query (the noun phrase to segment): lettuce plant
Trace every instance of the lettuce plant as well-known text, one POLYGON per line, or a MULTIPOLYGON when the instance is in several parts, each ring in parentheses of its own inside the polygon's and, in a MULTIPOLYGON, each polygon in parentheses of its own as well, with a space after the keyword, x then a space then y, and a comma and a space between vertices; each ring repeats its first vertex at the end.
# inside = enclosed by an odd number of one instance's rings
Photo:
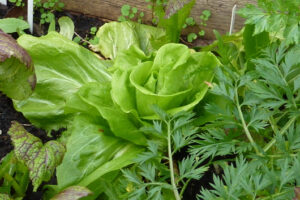
MULTIPOLYGON (((118 170, 135 162, 134 157, 143 152, 149 136, 144 133, 139 129, 151 119, 159 119, 157 115, 150 108, 154 103, 171 114, 186 110, 191 110, 203 97, 207 90, 207 82, 212 81, 214 68, 220 64, 213 54, 207 52, 201 53, 195 52, 180 44, 167 44, 163 30, 138 24, 122 23, 113 22, 102 27, 97 34, 101 38, 99 48, 102 54, 114 60, 101 60, 93 53, 61 35, 55 32, 51 32, 46 36, 39 38, 27 35, 23 35, 18 39, 18 43, 27 50, 35 65, 37 80, 36 89, 28 99, 21 101, 14 101, 16 109, 20 111, 36 126, 49 130, 67 126, 68 130, 65 135, 66 152, 62 163, 57 169, 58 186, 49 186, 49 197, 53 196, 71 185, 77 185, 86 187, 93 191, 95 197, 104 191, 98 188, 102 181, 101 177, 106 174, 113 174, 118 170), (119 43, 118 33, 123 30, 128 35, 123 34, 123 43, 119 43), (102 41, 106 36, 111 40, 102 41), (153 41, 160 37, 159 42, 153 41)), ((113 175, 107 180, 113 180, 113 175)))
POLYGON ((117 53, 128 49, 132 46, 136 46, 138 47, 147 54, 148 54, 157 49, 164 44, 168 43, 170 41, 166 38, 166 34, 165 30, 146 25, 130 22, 124 22, 120 23, 116 22, 112 22, 104 25, 100 28, 96 35, 99 40, 98 44, 92 46, 93 51, 100 51, 102 55, 106 58, 115 59, 117 55, 117 53))
POLYGON ((48 130, 55 129, 66 126, 71 119, 70 115, 64 113, 64 109, 67 99, 83 85, 89 82, 96 82, 103 83, 111 79, 110 73, 106 72, 106 66, 103 61, 99 60, 93 53, 75 43, 63 36, 55 32, 51 32, 47 35, 39 38, 28 35, 23 35, 18 39, 18 43, 27 51, 34 63, 35 67, 35 71, 38 81, 33 94, 27 99, 23 101, 14 101, 15 108, 23 113, 25 117, 29 119, 35 126, 48 130))
POLYGON ((142 52, 138 52, 144 61, 134 61, 128 57, 126 64, 126 57, 130 54, 134 55, 136 49, 132 49, 120 55, 116 60, 114 67, 114 72, 112 76, 112 87, 111 94, 113 99, 120 107, 124 112, 135 114, 144 119, 158 119, 151 107, 154 103, 169 113, 176 113, 193 108, 203 97, 206 92, 208 87, 206 83, 211 81, 214 73, 214 69, 219 63, 215 56, 209 52, 194 52, 184 45, 180 44, 166 44, 157 51, 154 58, 147 58, 142 52))

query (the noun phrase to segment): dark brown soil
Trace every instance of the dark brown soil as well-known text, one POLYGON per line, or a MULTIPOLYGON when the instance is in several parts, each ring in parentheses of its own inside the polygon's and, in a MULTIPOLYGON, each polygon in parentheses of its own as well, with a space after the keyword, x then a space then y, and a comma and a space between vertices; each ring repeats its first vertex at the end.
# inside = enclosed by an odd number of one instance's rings
POLYGON ((20 118, 20 114, 15 112, 13 108, 12 107, 10 99, 6 98, 4 95, 0 94, 0 132, 1 130, 0 139, 0 160, 9 152, 11 151, 13 147, 12 147, 10 139, 8 135, 7 136, 7 132, 10 126, 12 120, 17 120, 17 118, 20 118))
POLYGON ((0 137, 0 160, 8 153, 13 149, 10 139, 8 134, 7 136, 7 132, 11 125, 12 120, 13 121, 17 121, 23 125, 27 131, 36 136, 37 137, 39 137, 42 141, 44 143, 50 140, 56 139, 64 129, 63 129, 56 131, 52 131, 51 133, 51 137, 49 137, 45 131, 34 126, 24 117, 22 113, 18 112, 14 109, 12 100, 0 92, 0 128, 1 132, 0 137))
MULTIPOLYGON (((44 143, 52 139, 56 139, 60 134, 62 130, 50 133, 54 137, 52 138, 48 137, 45 131, 41 129, 37 128, 30 124, 28 120, 22 115, 22 113, 16 111, 13 106, 12 100, 7 97, 1 93, 0 94, 0 129, 2 133, 1 135, 0 133, 0 160, 8 153, 13 149, 10 138, 7 132, 11 125, 12 120, 13 121, 17 121, 23 125, 27 131, 40 138, 44 143)), ((31 184, 30 184, 25 198, 23 199, 26 200, 41 200, 43 195, 43 194, 42 190, 38 190, 37 192, 32 192, 33 188, 31 184)), ((56 184, 56 180, 54 176, 52 180, 47 183, 49 184, 56 184)))
POLYGON ((2 4, 0 4, 0 19, 4 18, 4 17, 6 14, 8 10, 9 6, 6 6, 2 4))
POLYGON ((104 22, 96 18, 89 17, 81 14, 82 15, 76 15, 74 12, 73 15, 71 13, 67 13, 69 17, 73 20, 75 27, 75 32, 80 35, 80 36, 84 38, 89 35, 91 26, 92 27, 99 27, 103 25, 104 23, 104 22))
POLYGON ((0 159, 3 157, 13 149, 9 136, 7 134, 8 129, 10 128, 12 120, 13 121, 17 121, 23 125, 27 131, 42 139, 45 142, 49 140, 51 138, 48 138, 45 131, 37 128, 30 124, 30 122, 22 115, 23 114, 18 112, 14 109, 12 101, 7 97, 1 93, 0 94, 0 129, 2 133, 0 136, 0 159))

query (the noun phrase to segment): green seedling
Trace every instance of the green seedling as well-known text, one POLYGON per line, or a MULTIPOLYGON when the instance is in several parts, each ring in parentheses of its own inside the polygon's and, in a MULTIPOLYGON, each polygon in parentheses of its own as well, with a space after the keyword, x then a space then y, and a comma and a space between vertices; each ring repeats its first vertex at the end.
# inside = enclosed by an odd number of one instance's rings
POLYGON ((89 34, 84 38, 83 38, 78 35, 73 38, 73 41, 84 46, 93 45, 95 45, 99 43, 99 39, 100 38, 96 37, 97 30, 97 27, 91 27, 90 30, 89 34))
POLYGON ((79 36, 75 36, 73 39, 73 41, 79 44, 81 42, 81 38, 79 36))
POLYGON ((188 42, 192 42, 197 39, 197 34, 193 33, 189 33, 187 37, 188 42))
MULTIPOLYGON (((55 18, 54 12, 57 11, 62 11, 63 6, 64 8, 64 3, 63 3, 58 0, 47 0, 46 2, 42 2, 42 0, 34 0, 34 10, 40 12, 40 24, 50 24, 55 18)), ((18 7, 23 7, 25 6, 25 2, 22 0, 9 0, 9 2, 13 3, 18 7)))
POLYGON ((122 14, 118 19, 118 21, 122 22, 125 21, 131 21, 135 18, 138 23, 142 23, 142 19, 144 16, 144 12, 138 12, 138 9, 136 7, 132 7, 129 5, 126 4, 122 6, 121 10, 121 14, 122 14))
MULTIPOLYGON (((207 22, 211 15, 211 12, 208 10, 204 10, 199 18, 200 18, 199 28, 202 26, 203 27, 207 26, 206 22, 207 22)), ((197 39, 199 37, 203 37, 205 35, 205 31, 202 29, 197 33, 199 34, 193 33, 189 33, 187 37, 188 42, 190 42, 190 43, 197 39)), ((193 26, 197 25, 194 19, 195 18, 189 17, 187 19, 186 17, 185 25, 184 23, 183 28, 187 28, 189 26, 193 26)))
POLYGON ((91 27, 90 29, 90 33, 91 35, 95 35, 97 31, 97 27, 91 27))
POLYGON ((24 7, 25 6, 25 2, 24 4, 23 0, 9 0, 9 2, 13 3, 18 7, 24 7))

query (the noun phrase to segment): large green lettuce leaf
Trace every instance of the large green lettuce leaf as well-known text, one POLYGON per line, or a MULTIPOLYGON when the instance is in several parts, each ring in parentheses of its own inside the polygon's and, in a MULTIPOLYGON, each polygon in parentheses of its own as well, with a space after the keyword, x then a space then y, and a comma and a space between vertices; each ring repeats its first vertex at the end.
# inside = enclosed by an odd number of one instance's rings
POLYGON ((146 145, 146 139, 143 135, 139 129, 142 125, 140 121, 136 117, 129 113, 125 113, 112 101, 110 92, 111 90, 111 83, 104 84, 94 83, 89 83, 85 85, 67 101, 67 104, 65 110, 67 113, 72 112, 78 112, 90 114, 91 113, 97 114, 98 112, 98 117, 101 116, 106 119, 112 132, 113 132, 115 136, 125 139, 137 144, 142 145, 146 145))
MULTIPOLYGON (((208 87, 206 83, 212 81, 214 74, 214 68, 220 64, 218 60, 211 52, 193 52, 184 45, 178 44, 166 44, 157 51, 154 61, 138 62, 133 63, 131 58, 126 58, 127 54, 123 53, 118 57, 122 57, 123 64, 119 62, 114 65, 115 71, 112 80, 112 88, 111 95, 115 103, 119 105, 122 110, 127 113, 137 113, 141 118, 148 119, 157 119, 151 106, 155 104, 172 114, 185 110, 192 109, 202 99, 206 92, 208 87), (130 67, 123 67, 131 65, 134 65, 130 67), (129 62, 126 64, 126 59, 129 62)), ((134 51, 133 48, 128 51, 134 51)))
POLYGON ((21 100, 30 96, 34 88, 36 83, 36 79, 35 77, 33 64, 30 57, 26 51, 21 47, 17 43, 10 35, 6 34, 0 30, 0 91, 4 92, 8 96, 11 98, 21 100))
POLYGON ((107 82, 111 79, 110 75, 106 72, 106 65, 95 54, 59 34, 55 32, 51 32, 47 35, 39 38, 28 35, 24 35, 19 38, 18 42, 30 55, 35 65, 37 80, 36 88, 31 97, 23 101, 14 101, 17 110, 22 112, 34 125, 47 129, 56 129, 60 127, 64 127, 70 119, 70 115, 64 113, 65 101, 85 83, 95 81, 101 83, 107 82))
POLYGON ((168 42, 166 38, 165 31, 162 29, 151 26, 125 21, 127 22, 114 22, 108 23, 102 26, 99 30, 96 35, 99 39, 99 43, 92 48, 96 51, 100 51, 106 58, 110 58, 112 59, 116 58, 117 54, 122 51, 128 49, 132 46, 137 46, 147 54, 151 53, 153 50, 157 50, 159 47, 168 42))
POLYGON ((69 130, 71 134, 66 146, 67 151, 61 165, 57 169, 57 175, 58 187, 61 189, 74 184, 87 187, 107 173, 120 169, 128 165, 133 163, 133 159, 144 149, 124 140, 115 137, 105 126, 101 125, 102 121, 101 117, 96 118, 86 114, 82 114, 75 117, 72 128, 69 130))

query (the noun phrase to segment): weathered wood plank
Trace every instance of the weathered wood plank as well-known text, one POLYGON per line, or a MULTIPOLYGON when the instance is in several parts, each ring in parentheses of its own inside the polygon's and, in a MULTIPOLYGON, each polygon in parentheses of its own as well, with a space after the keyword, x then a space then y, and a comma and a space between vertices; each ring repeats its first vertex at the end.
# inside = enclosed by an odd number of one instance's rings
MULTIPOLYGON (((66 4, 65 9, 68 10, 78 12, 89 15, 103 18, 111 20, 116 20, 121 15, 120 11, 121 7, 125 4, 132 6, 137 7, 139 11, 143 11, 145 14, 144 20, 146 23, 150 23, 152 18, 152 12, 147 7, 147 3, 143 0, 82 0, 60 0, 66 4)), ((240 1, 232 0, 197 0, 196 4, 193 9, 191 14, 195 19, 198 23, 200 21, 199 16, 201 15, 202 11, 206 9, 211 11, 212 15, 207 23, 207 27, 203 28, 206 32, 205 39, 214 39, 213 29, 215 29, 223 34, 229 31, 232 7, 237 3, 237 8, 240 8, 247 3, 254 3, 254 0, 238 0, 240 1)), ((236 19, 235 28, 237 30, 241 28, 243 24, 243 19, 237 15, 236 19)))
MULTIPOLYGON (((207 27, 203 28, 206 32, 206 37, 209 39, 213 39, 215 38, 213 32, 214 29, 218 30, 219 32, 223 34, 227 32, 229 32, 230 27, 231 15, 232 9, 235 4, 237 4, 237 10, 242 7, 248 3, 253 3, 256 1, 250 0, 240 0, 236 1, 232 0, 197 0, 197 2, 195 6, 192 11, 191 15, 195 18, 198 23, 200 21, 199 17, 196 17, 201 15, 202 11, 206 9, 211 11, 212 15, 208 22, 207 23, 207 27)), ((244 21, 240 16, 236 15, 235 28, 235 30, 239 30, 243 25, 244 21)))

